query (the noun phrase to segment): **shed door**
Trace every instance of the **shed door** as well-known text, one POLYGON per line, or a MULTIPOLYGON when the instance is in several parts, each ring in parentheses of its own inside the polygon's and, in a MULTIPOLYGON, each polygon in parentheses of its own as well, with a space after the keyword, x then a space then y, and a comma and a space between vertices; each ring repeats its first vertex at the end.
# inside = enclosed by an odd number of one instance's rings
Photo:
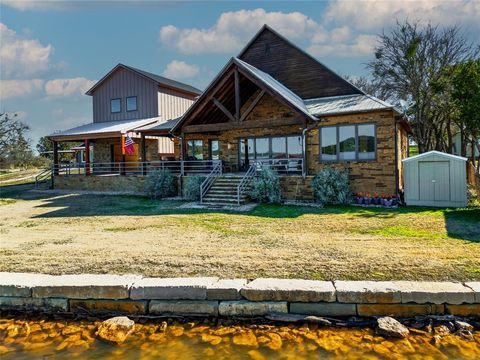
POLYGON ((443 161, 435 162, 419 162, 419 196, 420 200, 431 201, 448 201, 450 197, 449 168, 449 161, 443 161))

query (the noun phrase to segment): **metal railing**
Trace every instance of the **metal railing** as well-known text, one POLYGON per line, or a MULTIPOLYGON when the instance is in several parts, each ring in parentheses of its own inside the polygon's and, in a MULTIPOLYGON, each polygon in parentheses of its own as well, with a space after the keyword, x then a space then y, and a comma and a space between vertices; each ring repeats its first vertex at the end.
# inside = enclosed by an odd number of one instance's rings
POLYGON ((242 178, 238 186, 237 187, 237 202, 239 206, 241 202, 240 200, 246 188, 249 184, 254 176, 255 176, 257 169, 257 168, 256 164, 251 164, 247 171, 242 178))
POLYGON ((35 188, 38 189, 40 188, 40 184, 42 184, 48 182, 49 180, 52 181, 52 168, 44 168, 39 174, 35 176, 35 188))
POLYGON ((192 174, 209 174, 220 161, 218 160, 189 160, 187 161, 158 161, 136 162, 103 162, 81 163, 73 163, 57 164, 52 167, 54 174, 70 176, 72 175, 146 175, 150 172, 156 170, 168 170, 173 174, 183 175, 192 174))
POLYGON ((256 167, 256 172, 259 172, 266 168, 270 169, 276 172, 280 175, 292 175, 297 174, 301 175, 303 172, 303 168, 304 164, 302 158, 281 158, 279 159, 257 159, 251 162, 256 167))
POLYGON ((217 162, 211 171, 207 176, 200 186, 200 200, 201 204, 203 202, 203 198, 215 181, 218 176, 222 175, 223 165, 222 161, 218 160, 216 160, 217 162))

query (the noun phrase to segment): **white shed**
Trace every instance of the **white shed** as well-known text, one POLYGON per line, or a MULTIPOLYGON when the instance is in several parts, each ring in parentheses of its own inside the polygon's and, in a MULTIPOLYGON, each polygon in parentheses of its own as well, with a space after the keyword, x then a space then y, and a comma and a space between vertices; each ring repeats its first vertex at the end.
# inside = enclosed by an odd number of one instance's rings
POLYGON ((430 151, 403 160, 404 170, 404 181, 405 201, 407 205, 448 207, 465 207, 467 204, 467 195, 466 158, 437 151, 430 151))

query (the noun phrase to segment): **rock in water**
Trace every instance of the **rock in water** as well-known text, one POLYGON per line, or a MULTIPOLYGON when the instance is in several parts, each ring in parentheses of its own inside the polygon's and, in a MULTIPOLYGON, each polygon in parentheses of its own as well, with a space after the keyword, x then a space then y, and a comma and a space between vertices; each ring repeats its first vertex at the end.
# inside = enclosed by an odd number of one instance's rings
POLYGON ((378 324, 376 331, 378 335, 386 337, 405 338, 409 335, 409 331, 407 327, 406 327, 396 320, 390 317, 382 317, 377 320, 378 324))
POLYGON ((133 330, 134 326, 134 322, 127 317, 123 316, 111 318, 101 323, 98 327, 96 334, 99 337, 103 340, 119 344, 124 342, 126 338, 130 335, 133 330))

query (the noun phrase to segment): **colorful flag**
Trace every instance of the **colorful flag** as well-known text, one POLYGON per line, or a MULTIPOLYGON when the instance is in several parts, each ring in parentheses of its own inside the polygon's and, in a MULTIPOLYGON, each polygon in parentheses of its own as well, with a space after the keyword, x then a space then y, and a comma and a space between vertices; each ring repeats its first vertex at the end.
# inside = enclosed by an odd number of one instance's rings
POLYGON ((129 155, 133 155, 135 152, 135 144, 131 137, 127 135, 125 139, 124 145, 124 149, 125 153, 129 155))

